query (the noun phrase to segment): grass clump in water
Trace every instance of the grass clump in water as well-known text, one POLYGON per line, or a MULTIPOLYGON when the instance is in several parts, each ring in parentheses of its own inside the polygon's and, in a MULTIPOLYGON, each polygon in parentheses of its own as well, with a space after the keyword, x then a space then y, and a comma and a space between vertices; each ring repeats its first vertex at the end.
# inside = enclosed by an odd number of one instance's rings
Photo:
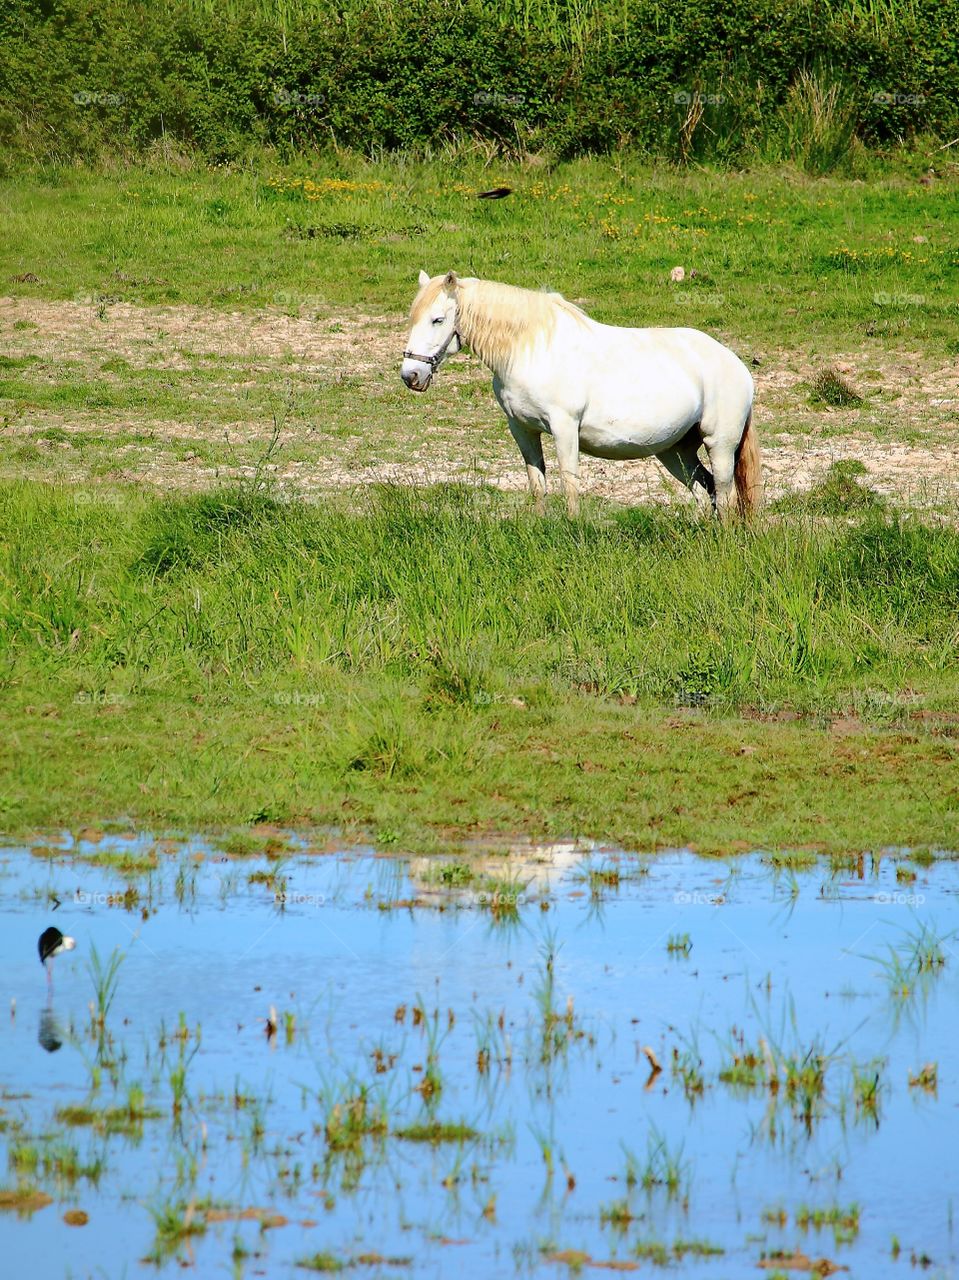
POLYGON ((513 922, 518 919, 520 907, 526 902, 526 893, 529 883, 511 875, 504 876, 484 876, 480 881, 477 888, 477 905, 488 911, 496 922, 513 922))
POLYGON ((611 1205, 600 1208, 600 1225, 608 1225, 621 1232, 628 1231, 635 1217, 626 1198, 615 1201, 611 1205))
POLYGON ((330 1151, 338 1152, 354 1150, 368 1137, 384 1138, 388 1132, 388 1119, 386 1105, 383 1100, 373 1100, 367 1088, 360 1088, 357 1092, 333 1104, 329 1110, 325 1125, 325 1135, 330 1151))
POLYGON ((89 1127, 103 1136, 118 1134, 136 1138, 142 1134, 144 1121, 162 1119, 163 1113, 155 1107, 147 1106, 143 1092, 138 1086, 130 1086, 126 1104, 100 1108, 79 1104, 67 1105, 56 1109, 55 1118, 58 1123, 75 1127, 89 1127))
POLYGON ((427 869, 422 878, 425 883, 451 889, 470 887, 475 878, 475 873, 468 863, 461 861, 441 861, 432 865, 427 869))
POLYGON ((444 1143, 461 1143, 475 1139, 480 1136, 477 1131, 464 1122, 443 1122, 435 1120, 426 1122, 412 1124, 392 1131, 392 1136, 407 1141, 427 1143, 433 1145, 444 1143))
POLYGON ((886 943, 886 955, 869 957, 879 962, 893 1000, 906 1002, 918 993, 928 990, 930 984, 946 966, 946 944, 955 937, 954 931, 940 936, 930 922, 922 922, 914 932, 905 930, 900 944, 886 943))
POLYGON ((659 1241, 638 1241, 633 1248, 633 1254, 637 1259, 651 1262, 655 1265, 665 1267, 688 1256, 695 1257, 721 1256, 726 1252, 723 1248, 708 1241, 678 1239, 670 1245, 659 1241))
POLYGON ((818 1231, 828 1228, 832 1229, 836 1244, 849 1243, 859 1234, 861 1211, 859 1205, 854 1203, 846 1208, 836 1204, 825 1208, 813 1208, 803 1205, 796 1210, 794 1216, 795 1226, 801 1230, 810 1230, 818 1231))
POLYGON ((52 1203, 52 1197, 38 1187, 27 1184, 22 1184, 14 1188, 0 1188, 0 1212, 7 1211, 16 1212, 18 1216, 29 1217, 35 1212, 52 1203))
POLYGON ((297 1260, 296 1264, 298 1268, 319 1273, 329 1274, 339 1272, 345 1269, 348 1264, 337 1256, 327 1251, 321 1251, 311 1256, 297 1260))
POLYGON ((168 1202, 151 1209, 155 1230, 154 1244, 146 1260, 160 1266, 179 1251, 183 1244, 191 1238, 205 1235, 207 1228, 204 1211, 211 1206, 208 1201, 199 1202, 194 1199, 188 1202, 168 1202))

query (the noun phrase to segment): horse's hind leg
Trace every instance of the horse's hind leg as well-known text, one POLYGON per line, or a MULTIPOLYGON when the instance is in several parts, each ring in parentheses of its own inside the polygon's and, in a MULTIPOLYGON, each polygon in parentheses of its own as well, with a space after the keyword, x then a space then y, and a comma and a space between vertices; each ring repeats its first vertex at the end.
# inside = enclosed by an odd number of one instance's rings
POLYGON ((714 441, 708 449, 715 487, 714 506, 719 517, 724 520, 735 514, 736 501, 734 480, 735 458, 735 446, 731 446, 727 443, 714 441))
POLYGON ((538 514, 544 514, 546 486, 545 464, 541 433, 530 430, 514 418, 508 417, 509 429, 521 452, 526 465, 529 488, 538 514))
POLYGON ((667 471, 694 493, 694 485, 700 484, 715 507, 715 486, 712 474, 701 461, 698 455, 702 440, 698 425, 693 428, 677 444, 657 455, 658 459, 667 471))

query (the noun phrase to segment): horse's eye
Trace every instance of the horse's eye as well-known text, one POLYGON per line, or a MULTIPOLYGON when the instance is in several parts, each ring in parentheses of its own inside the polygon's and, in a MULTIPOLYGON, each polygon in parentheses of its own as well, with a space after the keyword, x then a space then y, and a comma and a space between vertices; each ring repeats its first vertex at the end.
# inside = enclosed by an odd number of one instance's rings
POLYGON ((442 324, 445 318, 444 316, 438 316, 433 319, 432 323, 435 325, 442 324))

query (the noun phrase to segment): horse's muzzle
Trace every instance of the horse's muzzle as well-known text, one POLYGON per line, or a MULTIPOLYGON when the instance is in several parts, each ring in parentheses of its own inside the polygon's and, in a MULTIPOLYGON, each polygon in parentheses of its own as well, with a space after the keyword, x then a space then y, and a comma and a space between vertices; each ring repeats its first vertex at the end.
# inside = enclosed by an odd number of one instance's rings
POLYGON ((401 371, 401 377, 405 385, 411 390, 421 392, 425 391, 430 385, 432 378, 432 373, 413 368, 401 371))

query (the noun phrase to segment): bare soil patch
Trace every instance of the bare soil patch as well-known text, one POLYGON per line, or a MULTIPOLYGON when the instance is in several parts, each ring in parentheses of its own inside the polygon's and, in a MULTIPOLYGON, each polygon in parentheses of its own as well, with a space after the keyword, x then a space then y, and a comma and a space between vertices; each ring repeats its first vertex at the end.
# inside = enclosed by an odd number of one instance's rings
MULTIPOLYGON (((0 298, 0 331, 5 359, 30 361, 17 375, 36 379, 38 387, 58 382, 118 385, 163 370, 162 387, 187 396, 189 412, 171 418, 168 404, 147 394, 130 409, 49 406, 12 395, 0 402, 6 451, 3 471, 80 483, 126 483, 191 490, 252 472, 273 430, 261 403, 230 418, 232 400, 245 394, 270 401, 307 396, 307 408, 277 416, 280 448, 273 459, 277 481, 297 494, 379 483, 478 482, 517 492, 526 487, 523 467, 488 388, 489 373, 471 357, 450 361, 427 396, 413 398, 399 385, 397 371, 406 331, 405 316, 331 312, 293 315, 275 311, 223 311, 190 306, 143 307, 0 298), (98 450, 74 447, 92 432, 101 440, 98 450)), ((830 361, 865 397, 861 407, 837 409, 810 404, 809 385, 824 361, 794 352, 768 352, 754 371, 757 385, 756 419, 763 443, 768 499, 809 488, 837 461, 855 459, 866 468, 865 484, 895 501, 953 508, 959 497, 959 473, 954 464, 959 428, 959 371, 953 361, 932 360, 919 351, 889 351, 878 361, 875 349, 838 352, 830 361)), ((614 462, 583 457, 582 474, 586 493, 625 504, 676 499, 677 485, 652 461, 614 462)))

